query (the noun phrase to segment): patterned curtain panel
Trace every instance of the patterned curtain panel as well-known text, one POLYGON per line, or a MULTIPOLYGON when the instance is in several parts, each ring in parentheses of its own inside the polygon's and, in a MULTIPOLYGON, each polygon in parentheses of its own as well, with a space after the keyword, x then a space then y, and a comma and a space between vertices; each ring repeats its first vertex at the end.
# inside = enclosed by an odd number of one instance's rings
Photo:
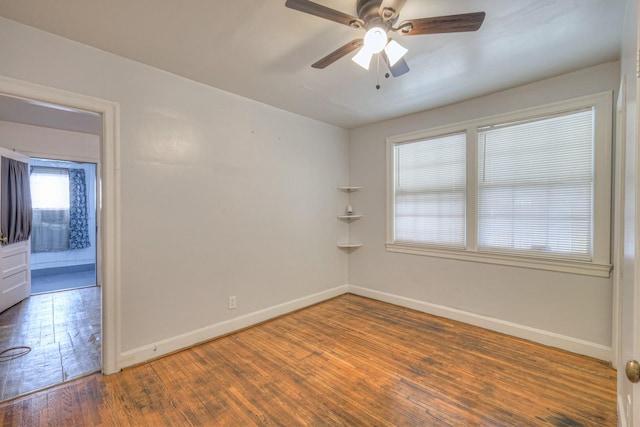
POLYGON ((2 196, 1 201, 1 221, 0 228, 3 236, 9 240, 4 244, 9 244, 29 239, 31 233, 32 223, 32 209, 30 189, 29 170, 29 164, 12 159, 2 157, 0 168, 2 188, 1 189, 2 196))
POLYGON ((70 208, 69 211, 69 249, 82 249, 90 246, 90 242, 88 226, 88 219, 85 172, 83 169, 69 169, 70 208))

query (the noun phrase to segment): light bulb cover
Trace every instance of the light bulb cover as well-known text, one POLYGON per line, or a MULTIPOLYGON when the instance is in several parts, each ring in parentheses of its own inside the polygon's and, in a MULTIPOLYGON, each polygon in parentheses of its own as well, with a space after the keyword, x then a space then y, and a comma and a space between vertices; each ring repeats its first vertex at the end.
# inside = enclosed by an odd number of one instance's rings
POLYGON ((364 37, 364 48, 372 52, 373 54, 381 52, 385 47, 387 43, 388 38, 385 30, 379 27, 371 27, 366 33, 364 37))
POLYGON ((389 61, 389 66, 394 66, 408 51, 408 50, 395 41, 391 40, 384 49, 386 54, 389 61))
POLYGON ((374 53, 369 50, 364 45, 352 59, 356 63, 366 70, 369 70, 370 63, 374 53))

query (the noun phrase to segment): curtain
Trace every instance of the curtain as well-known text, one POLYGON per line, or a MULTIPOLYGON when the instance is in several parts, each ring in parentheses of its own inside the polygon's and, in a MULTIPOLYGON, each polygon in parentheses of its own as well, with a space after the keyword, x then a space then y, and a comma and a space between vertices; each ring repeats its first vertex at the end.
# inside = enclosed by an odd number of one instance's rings
POLYGON ((69 195, 70 199, 69 216, 69 249, 81 249, 89 247, 90 243, 88 225, 88 219, 85 172, 83 169, 69 169, 69 195))
POLYGON ((2 232, 2 236, 8 238, 7 242, 2 244, 9 244, 30 239, 32 224, 32 210, 29 175, 29 167, 27 163, 4 157, 2 157, 0 166, 1 196, 0 231, 2 232))

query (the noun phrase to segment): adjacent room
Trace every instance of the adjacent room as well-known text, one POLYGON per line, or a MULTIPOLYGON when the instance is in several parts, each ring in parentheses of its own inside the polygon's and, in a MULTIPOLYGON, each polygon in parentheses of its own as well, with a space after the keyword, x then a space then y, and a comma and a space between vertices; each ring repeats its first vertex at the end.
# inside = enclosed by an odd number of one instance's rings
MULTIPOLYGON (((78 330, 66 323, 55 354, 97 352, 83 373, 72 360, 59 381, 25 389, 24 371, 46 372, 52 351, 0 358, 1 390, 18 390, 1 404, 4 425, 74 424, 79 425, 639 425, 640 335, 640 281, 637 251, 637 96, 638 0, 467 0, 246 0, 187 4, 173 0, 97 2, 0 1, 0 145, 4 157, 27 163, 30 173, 51 186, 35 198, 30 235, 11 231, 21 216, 2 213, 0 299, 28 286, 29 290, 0 315, 0 346, 12 347, 48 340, 46 333, 21 332, 19 340, 5 345, 1 338, 42 295, 67 296, 85 310, 68 316, 78 330), (54 186, 83 189, 82 226, 77 229, 75 197, 54 186)), ((3 212, 11 200, 11 178, 0 178, 3 212)))
POLYGON ((9 97, 0 97, 0 139, 12 142, 12 148, 25 157, 31 197, 31 231, 24 268, 16 268, 19 264, 12 262, 5 263, 6 279, 5 295, 12 297, 2 299, 0 349, 7 351, 0 367, 0 400, 4 401, 101 370, 101 292, 98 279, 98 216, 96 190, 99 153, 100 116, 9 97), (15 276, 25 280, 16 281, 15 276))

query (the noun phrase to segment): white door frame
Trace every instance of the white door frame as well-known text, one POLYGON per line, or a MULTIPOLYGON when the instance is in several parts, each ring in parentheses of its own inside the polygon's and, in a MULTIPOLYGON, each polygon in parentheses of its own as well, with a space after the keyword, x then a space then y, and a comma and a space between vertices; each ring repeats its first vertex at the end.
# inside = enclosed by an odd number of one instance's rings
POLYGON ((101 193, 99 200, 102 205, 97 207, 101 212, 100 238, 101 242, 98 253, 102 260, 102 370, 105 375, 120 371, 119 357, 121 350, 120 309, 121 257, 120 244, 120 172, 119 107, 118 103, 6 77, 0 76, 0 94, 8 96, 57 105, 102 114, 102 130, 100 150, 100 158, 101 170, 97 176, 101 193))
MULTIPOLYGON (((633 309, 632 342, 633 354, 630 356, 636 360, 640 360, 640 337, 637 336, 640 331, 640 133, 636 131, 634 145, 635 143, 635 208, 635 224, 634 228, 636 234, 634 240, 635 245, 633 259, 634 266, 633 287, 633 309)), ((631 420, 636 426, 640 418, 640 383, 631 384, 632 408, 632 413, 631 420)), ((636 91, 633 95, 637 104, 640 99, 640 85, 636 81, 636 91)), ((640 109, 636 108, 635 115, 635 119, 636 123, 640 123, 640 109)), ((621 370, 623 365, 621 364, 621 370)))
POLYGON ((620 83, 615 110, 615 133, 614 184, 614 197, 613 236, 613 291, 612 300, 613 304, 612 311, 612 343, 613 355, 612 366, 616 370, 625 363, 620 360, 621 354, 621 347, 622 315, 621 311, 622 301, 622 293, 621 289, 623 278, 624 252, 624 219, 625 181, 626 129, 626 81, 624 76, 620 83))

